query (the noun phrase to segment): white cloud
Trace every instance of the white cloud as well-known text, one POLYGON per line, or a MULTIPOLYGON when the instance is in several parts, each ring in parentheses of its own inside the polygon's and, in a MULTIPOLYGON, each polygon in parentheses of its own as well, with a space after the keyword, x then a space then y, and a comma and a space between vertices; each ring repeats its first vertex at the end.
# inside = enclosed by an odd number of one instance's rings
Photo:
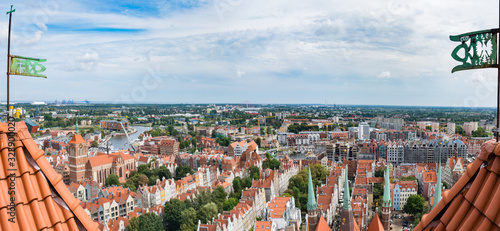
POLYGON ((236 73, 238 78, 241 78, 245 73, 245 72, 239 69, 236 71, 236 73))
POLYGON ((377 75, 377 77, 383 79, 387 79, 391 78, 391 72, 389 71, 383 71, 377 75))
POLYGON ((60 65, 60 68, 67 71, 92 71, 98 62, 99 60, 99 54, 93 50, 82 55, 77 57, 69 62, 62 65, 60 65))
MULTIPOLYGON (((494 7, 486 8, 482 5, 495 5, 499 3, 489 0, 481 5, 470 1, 460 0, 451 5, 445 1, 426 0, 403 3, 393 0, 360 1, 286 0, 269 1, 265 0, 219 0, 201 7, 172 12, 172 8, 165 6, 160 16, 155 16, 96 11, 82 1, 71 0, 59 5, 57 14, 48 14, 41 23, 31 22, 30 16, 38 11, 27 12, 17 9, 13 33, 23 34, 22 28, 36 28, 26 36, 16 36, 19 41, 12 46, 16 54, 47 58, 47 71, 51 74, 43 87, 85 99, 88 94, 70 91, 61 79, 85 74, 88 86, 97 86, 104 81, 114 82, 124 80, 118 89, 106 89, 109 95, 97 94, 93 97, 100 101, 112 101, 118 91, 130 91, 145 72, 145 67, 152 62, 162 67, 161 76, 171 76, 166 87, 170 90, 157 90, 158 99, 178 97, 176 89, 183 89, 189 80, 195 80, 189 85, 198 93, 187 96, 194 102, 206 102, 212 100, 220 102, 235 101, 246 98, 256 102, 252 97, 259 94, 248 93, 249 86, 257 86, 264 100, 279 95, 284 98, 283 103, 299 103, 290 89, 314 85, 317 90, 309 92, 302 102, 312 103, 325 98, 329 88, 343 82, 348 86, 359 86, 358 81, 366 82, 366 92, 375 96, 369 98, 350 95, 349 89, 328 93, 337 103, 384 104, 435 104, 437 98, 444 104, 452 101, 436 94, 451 94, 458 97, 454 92, 462 92, 469 87, 458 81, 448 83, 451 76, 470 80, 467 74, 457 73, 451 74, 450 70, 457 64, 449 55, 456 44, 448 40, 448 35, 495 27, 498 13, 494 7), (431 88, 424 96, 395 99, 380 95, 380 88, 401 92, 425 86, 432 77, 437 85, 452 84, 449 88, 433 92, 431 88), (228 99, 223 95, 211 94, 208 85, 222 88, 234 87, 234 99, 228 99), (97 31, 85 31, 89 28, 124 28, 145 30, 138 33, 116 33, 97 31), (378 78, 396 78, 392 75, 397 72, 397 80, 382 85, 373 78, 374 70, 392 70, 379 73, 378 78), (220 16, 215 4, 234 3, 220 16), (28 18, 27 25, 17 18, 28 18), (14 46, 26 43, 33 46, 14 46), (273 88, 278 84, 283 85, 280 89, 273 88), (268 84, 262 85, 264 79, 268 84)), ((0 45, 6 40, 5 23, 0 23, 0 45)), ((485 80, 494 79, 495 73, 484 71, 485 80)), ((484 102, 484 105, 495 105, 493 100, 484 102)), ((35 94, 26 97, 39 97, 35 94)), ((50 94, 46 97, 58 97, 50 94)))
POLYGON ((39 30, 34 33, 33 37, 30 37, 32 38, 26 40, 22 40, 22 41, 24 44, 29 45, 37 43, 42 39, 43 31, 42 31, 39 30))

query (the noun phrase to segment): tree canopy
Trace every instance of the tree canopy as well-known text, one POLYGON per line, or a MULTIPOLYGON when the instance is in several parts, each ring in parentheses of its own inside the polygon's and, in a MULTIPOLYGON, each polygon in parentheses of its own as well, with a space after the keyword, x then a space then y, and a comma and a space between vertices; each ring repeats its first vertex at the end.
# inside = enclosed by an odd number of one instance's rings
MULTIPOLYGON (((306 205, 307 205, 308 193, 308 168, 303 168, 298 174, 294 176, 290 179, 288 189, 284 192, 293 195, 296 200, 297 207, 299 207, 304 214, 307 210, 306 205)), ((329 173, 321 164, 318 164, 310 166, 311 170, 311 174, 313 185, 315 188, 326 182, 326 178, 329 173)))
POLYGON ((194 172, 192 168, 190 166, 186 165, 181 165, 176 168, 176 178, 179 179, 185 177, 189 172, 189 174, 193 174, 194 172))
POLYGON ((413 215, 415 219, 420 219, 424 213, 425 213, 427 208, 425 205, 425 201, 423 197, 421 195, 417 194, 418 195, 411 195, 409 196, 405 205, 403 209, 405 213, 408 213, 413 215))
POLYGON ((150 212, 139 216, 140 217, 134 217, 129 221, 129 225, 127 226, 127 230, 132 231, 151 231, 164 230, 161 218, 157 215, 154 213, 150 212))
POLYGON ((113 186, 111 185, 119 186, 120 184, 119 180, 119 176, 115 174, 110 174, 105 180, 105 185, 108 186, 113 186))

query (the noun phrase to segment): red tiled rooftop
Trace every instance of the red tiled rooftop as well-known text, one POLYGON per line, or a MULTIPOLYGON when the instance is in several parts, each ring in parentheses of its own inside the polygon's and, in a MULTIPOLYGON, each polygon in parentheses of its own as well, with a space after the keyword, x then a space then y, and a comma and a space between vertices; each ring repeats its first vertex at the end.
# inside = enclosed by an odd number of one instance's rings
POLYGON ((69 143, 76 144, 85 143, 85 141, 80 134, 75 134, 69 142, 69 143))
POLYGON ((254 230, 256 231, 259 230, 271 230, 272 225, 272 221, 256 221, 255 228, 254 230))
POLYGON ((473 163, 469 164, 466 171, 455 185, 449 190, 443 192, 442 198, 436 206, 429 213, 424 215, 419 224, 414 230, 500 230, 500 181, 499 177, 500 171, 500 144, 492 140, 482 144, 481 152, 473 163))
POLYGON ((375 215, 372 220, 367 230, 368 231, 383 231, 385 230, 378 215, 378 213, 375 213, 375 215))
POLYGON ((7 123, 0 123, 0 145, 2 154, 0 160, 0 220, 1 218, 0 226, 1 230, 20 230, 24 231, 37 230, 80 230, 77 224, 79 223, 84 229, 92 231, 98 230, 98 223, 92 221, 81 206, 79 200, 74 197, 62 180, 62 176, 56 173, 44 156, 44 152, 38 148, 30 135, 24 122, 15 123, 14 138, 15 154, 15 166, 9 166, 8 156, 8 136, 7 138, 8 127, 7 123), (8 187, 11 183, 11 179, 7 176, 13 173, 7 169, 18 169, 14 172, 16 176, 15 181, 16 190, 15 192, 16 214, 14 219, 15 223, 6 221, 10 218, 8 205, 10 198, 8 187))
POLYGON ((322 215, 321 214, 317 225, 315 231, 331 231, 331 230, 326 221, 322 215))

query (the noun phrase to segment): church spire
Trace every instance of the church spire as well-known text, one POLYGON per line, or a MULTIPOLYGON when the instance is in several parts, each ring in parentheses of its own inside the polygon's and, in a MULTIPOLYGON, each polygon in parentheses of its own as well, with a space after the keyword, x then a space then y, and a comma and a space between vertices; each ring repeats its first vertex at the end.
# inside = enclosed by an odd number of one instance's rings
POLYGON ((387 163, 385 174, 384 191, 382 203, 382 212, 381 221, 385 231, 390 230, 390 225, 391 205, 390 185, 389 174, 389 163, 387 163))
POLYGON ((338 230, 346 231, 350 231, 354 230, 355 225, 355 222, 352 208, 351 207, 351 201, 349 189, 348 176, 348 167, 346 164, 344 171, 344 186, 343 203, 343 207, 341 210, 340 229, 338 230))
POLYGON ((344 186, 343 203, 344 203, 343 208, 345 209, 349 209, 350 207, 350 195, 348 181, 348 173, 347 169, 348 167, 346 164, 346 168, 344 170, 344 176, 345 174, 344 182, 344 186))
POLYGON ((308 183, 308 198, 307 207, 308 211, 312 211, 317 210, 317 203, 315 197, 315 192, 312 181, 310 166, 309 168, 308 183))
POLYGON ((434 198, 433 208, 438 204, 441 198, 441 160, 439 160, 438 170, 437 177, 436 187, 435 191, 434 198))
POLYGON ((79 132, 78 124, 78 120, 76 118, 76 134, 80 133, 79 132))
POLYGON ((382 205, 384 207, 389 207, 391 206, 390 189, 389 172, 389 163, 387 163, 387 168, 385 174, 385 178, 384 191, 382 205))

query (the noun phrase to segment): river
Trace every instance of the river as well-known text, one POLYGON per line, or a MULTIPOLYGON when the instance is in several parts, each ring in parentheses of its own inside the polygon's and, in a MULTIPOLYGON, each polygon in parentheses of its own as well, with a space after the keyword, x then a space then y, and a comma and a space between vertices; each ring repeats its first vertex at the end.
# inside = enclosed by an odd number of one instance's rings
MULTIPOLYGON (((122 149, 127 149, 129 148, 129 144, 127 143, 127 139, 126 135, 122 135, 118 136, 115 136, 110 139, 110 145, 112 145, 114 149, 114 151, 122 149)), ((141 134, 146 131, 150 130, 150 127, 140 126, 130 126, 130 127, 135 129, 138 131, 132 134, 129 134, 130 138, 131 142, 132 141, 138 138, 140 134, 141 134)))

